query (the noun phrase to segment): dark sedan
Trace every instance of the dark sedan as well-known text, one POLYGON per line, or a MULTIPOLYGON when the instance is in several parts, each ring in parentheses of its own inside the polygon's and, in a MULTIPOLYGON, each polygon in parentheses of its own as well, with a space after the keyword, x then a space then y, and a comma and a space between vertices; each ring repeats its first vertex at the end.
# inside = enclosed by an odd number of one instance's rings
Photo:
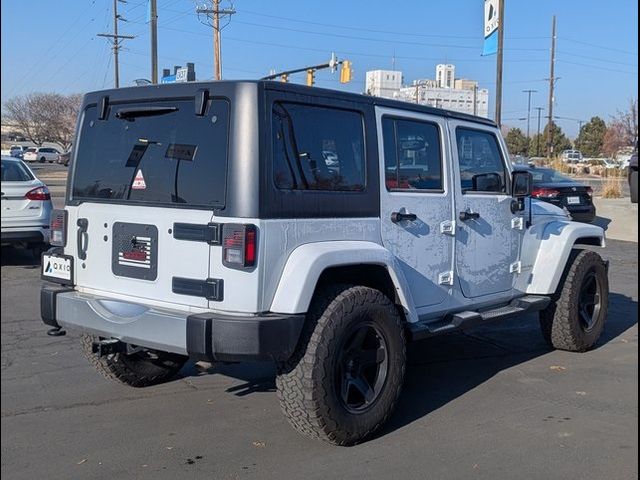
POLYGON ((565 176, 550 168, 525 167, 517 166, 516 170, 523 170, 531 172, 533 179, 532 197, 552 204, 568 210, 574 220, 587 223, 593 221, 596 215, 596 209, 593 203, 592 198, 593 192, 591 187, 565 176))

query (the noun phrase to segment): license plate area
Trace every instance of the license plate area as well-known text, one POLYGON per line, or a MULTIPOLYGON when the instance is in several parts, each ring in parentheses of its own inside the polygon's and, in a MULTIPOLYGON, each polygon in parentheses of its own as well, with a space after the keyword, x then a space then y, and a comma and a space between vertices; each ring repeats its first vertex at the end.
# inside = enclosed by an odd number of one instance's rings
POLYGON ((577 205, 581 204, 581 198, 578 196, 571 196, 567 197, 567 204, 570 205, 577 205))
POLYGON ((118 276, 152 281, 157 279, 158 230, 156 226, 152 225, 120 222, 114 222, 112 230, 112 272, 118 276))
POLYGON ((41 278, 47 281, 64 284, 65 285, 74 285, 74 268, 73 257, 68 255, 47 253, 43 253, 41 259, 41 278))

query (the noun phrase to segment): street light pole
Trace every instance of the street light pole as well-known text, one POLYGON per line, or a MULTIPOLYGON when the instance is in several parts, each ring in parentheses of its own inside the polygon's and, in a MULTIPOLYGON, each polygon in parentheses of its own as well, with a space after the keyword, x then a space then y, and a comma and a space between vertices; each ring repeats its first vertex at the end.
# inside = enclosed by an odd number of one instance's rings
POLYGON ((530 119, 531 103, 531 99, 532 93, 537 93, 537 90, 531 89, 526 89, 528 90, 523 90, 523 93, 527 93, 528 95, 527 118, 527 132, 526 134, 527 138, 530 138, 530 119))

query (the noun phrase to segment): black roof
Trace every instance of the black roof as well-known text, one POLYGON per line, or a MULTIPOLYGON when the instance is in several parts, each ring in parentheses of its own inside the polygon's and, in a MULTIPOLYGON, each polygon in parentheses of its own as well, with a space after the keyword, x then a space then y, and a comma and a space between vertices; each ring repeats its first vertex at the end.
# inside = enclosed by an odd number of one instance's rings
POLYGON ((439 116, 473 122, 496 127, 496 123, 492 120, 485 118, 454 111, 407 102, 343 91, 268 80, 224 80, 222 81, 194 82, 136 86, 92 92, 87 94, 85 101, 89 99, 95 100, 102 96, 106 96, 112 99, 137 98, 149 99, 158 96, 180 94, 208 88, 214 89, 224 85, 227 89, 235 84, 254 84, 267 90, 289 92, 302 95, 327 98, 357 103, 363 103, 382 107, 393 108, 439 116))

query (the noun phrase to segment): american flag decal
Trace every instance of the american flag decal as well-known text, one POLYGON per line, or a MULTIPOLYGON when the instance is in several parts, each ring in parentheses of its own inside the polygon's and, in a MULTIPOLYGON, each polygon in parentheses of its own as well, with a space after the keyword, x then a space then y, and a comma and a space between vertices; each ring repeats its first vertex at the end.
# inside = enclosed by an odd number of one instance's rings
POLYGON ((121 239, 118 251, 118 264, 122 266, 136 267, 150 269, 151 267, 151 237, 133 236, 128 239, 124 238, 121 239))

